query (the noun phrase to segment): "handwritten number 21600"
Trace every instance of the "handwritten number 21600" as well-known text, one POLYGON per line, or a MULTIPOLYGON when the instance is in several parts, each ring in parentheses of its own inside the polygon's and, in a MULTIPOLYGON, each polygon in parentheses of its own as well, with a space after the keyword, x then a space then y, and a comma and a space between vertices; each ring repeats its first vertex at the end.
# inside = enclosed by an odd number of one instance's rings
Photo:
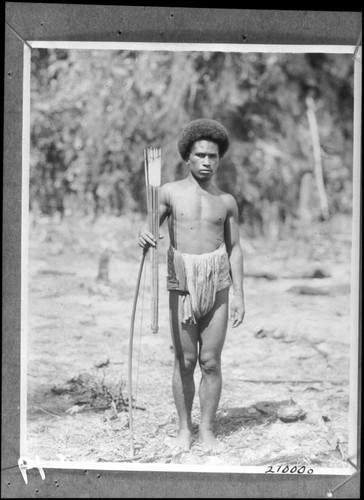
POLYGON ((295 466, 289 467, 291 466, 285 465, 286 466, 279 465, 275 471, 273 466, 268 466, 268 469, 264 472, 267 473, 295 473, 302 474, 306 473, 307 474, 311 474, 313 473, 313 469, 308 469, 304 466, 303 465, 299 467, 295 466))

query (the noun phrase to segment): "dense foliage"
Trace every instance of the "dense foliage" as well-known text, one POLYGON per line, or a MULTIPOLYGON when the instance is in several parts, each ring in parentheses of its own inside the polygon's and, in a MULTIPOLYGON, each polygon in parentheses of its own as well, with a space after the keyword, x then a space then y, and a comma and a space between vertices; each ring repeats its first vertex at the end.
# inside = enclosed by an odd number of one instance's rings
MULTIPOLYGON (((230 133, 231 147, 221 162, 218 179, 220 187, 236 196, 241 219, 255 231, 264 230, 265 224, 275 220, 291 225, 299 218, 303 195, 301 179, 308 173, 314 171, 313 147, 307 117, 306 97, 314 98, 317 122, 319 126, 324 180, 330 214, 351 212, 353 95, 353 62, 350 55, 326 54, 308 54, 140 51, 34 49, 32 53, 30 202, 33 209, 37 208, 44 214, 79 210, 96 215, 107 212, 119 215, 145 210, 143 148, 150 145, 161 146, 163 163, 162 182, 178 179, 186 174, 185 166, 178 154, 176 143, 181 129, 188 121, 202 116, 222 121, 230 133)), ((314 219, 320 216, 313 174, 310 181, 309 198, 305 201, 314 219)))

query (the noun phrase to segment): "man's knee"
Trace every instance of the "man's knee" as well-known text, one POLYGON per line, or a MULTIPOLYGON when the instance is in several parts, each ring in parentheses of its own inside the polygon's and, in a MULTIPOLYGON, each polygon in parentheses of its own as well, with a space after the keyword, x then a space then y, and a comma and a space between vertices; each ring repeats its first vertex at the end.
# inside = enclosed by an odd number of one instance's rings
POLYGON ((200 357, 200 366, 203 373, 207 375, 219 373, 221 368, 221 359, 218 357, 214 355, 205 354, 200 357))
POLYGON ((197 362, 197 355, 182 353, 181 354, 176 356, 177 361, 181 371, 189 373, 193 372, 196 366, 197 362))

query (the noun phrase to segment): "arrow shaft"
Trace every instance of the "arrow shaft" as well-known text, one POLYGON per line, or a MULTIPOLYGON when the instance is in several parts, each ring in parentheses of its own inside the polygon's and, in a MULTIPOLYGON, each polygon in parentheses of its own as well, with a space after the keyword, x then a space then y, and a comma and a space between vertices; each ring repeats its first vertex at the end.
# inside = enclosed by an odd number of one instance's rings
MULTIPOLYGON (((158 261, 158 246, 154 247, 151 247, 151 297, 152 295, 151 304, 151 328, 153 333, 157 333, 158 329, 158 312, 159 290, 158 261)), ((148 209, 149 213, 150 229, 158 243, 159 237, 159 186, 148 186, 148 193, 149 205, 148 209)))

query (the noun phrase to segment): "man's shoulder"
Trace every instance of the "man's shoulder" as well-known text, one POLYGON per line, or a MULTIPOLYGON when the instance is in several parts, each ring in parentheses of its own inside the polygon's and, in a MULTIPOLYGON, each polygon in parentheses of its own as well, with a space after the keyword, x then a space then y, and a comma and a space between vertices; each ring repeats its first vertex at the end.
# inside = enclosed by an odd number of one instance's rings
POLYGON ((235 199, 233 195, 229 193, 218 188, 217 190, 217 194, 223 199, 228 202, 233 202, 235 199))
POLYGON ((229 209, 233 209, 236 207, 237 203, 235 198, 232 194, 219 190, 219 195, 228 208, 229 209))
POLYGON ((180 195, 179 194, 183 192, 184 190, 183 185, 183 181, 179 180, 177 181, 173 181, 164 183, 161 187, 161 192, 160 190, 161 198, 161 202, 167 205, 168 206, 172 204, 172 200, 173 200, 180 195))
POLYGON ((161 188, 166 192, 172 192, 176 190, 181 189, 185 183, 185 180, 183 179, 181 180, 173 181, 164 183, 161 188))

